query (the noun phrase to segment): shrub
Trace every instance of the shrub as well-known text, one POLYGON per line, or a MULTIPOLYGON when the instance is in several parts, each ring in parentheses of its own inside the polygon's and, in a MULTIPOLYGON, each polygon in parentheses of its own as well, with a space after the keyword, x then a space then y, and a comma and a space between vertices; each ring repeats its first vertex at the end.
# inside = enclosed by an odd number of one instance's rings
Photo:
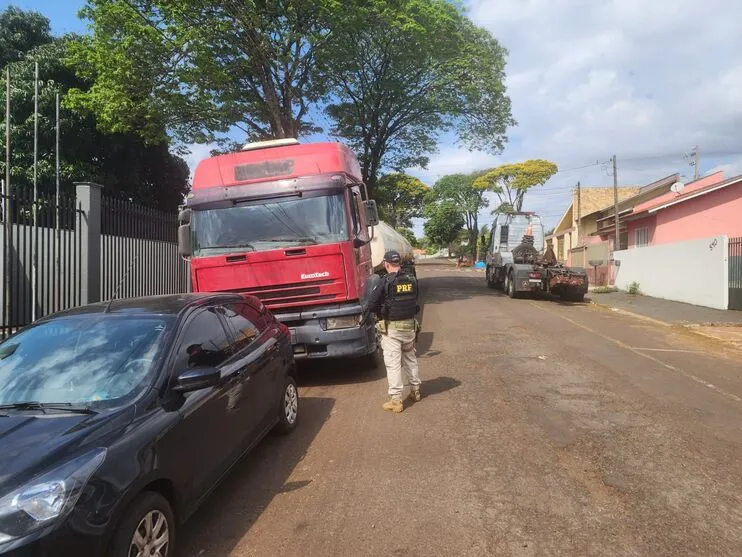
POLYGON ((638 282, 634 281, 629 286, 627 292, 631 295, 637 295, 641 294, 640 286, 638 282))

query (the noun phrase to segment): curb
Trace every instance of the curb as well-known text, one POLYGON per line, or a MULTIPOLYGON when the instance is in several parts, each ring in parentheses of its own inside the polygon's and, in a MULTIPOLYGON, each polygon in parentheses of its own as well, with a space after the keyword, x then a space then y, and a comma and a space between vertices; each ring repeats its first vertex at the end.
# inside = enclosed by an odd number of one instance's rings
MULTIPOLYGON (((738 351, 742 351, 742 347, 737 344, 716 336, 697 330, 697 327, 705 325, 696 323, 688 324, 672 323, 648 317, 647 316, 598 302, 591 299, 591 305, 612 311, 612 312, 667 328, 672 328, 679 327, 688 332, 707 339, 714 341, 734 350, 738 351)), ((742 326, 737 324, 730 325, 731 326, 742 326)), ((719 325, 723 327, 728 325, 719 325)))

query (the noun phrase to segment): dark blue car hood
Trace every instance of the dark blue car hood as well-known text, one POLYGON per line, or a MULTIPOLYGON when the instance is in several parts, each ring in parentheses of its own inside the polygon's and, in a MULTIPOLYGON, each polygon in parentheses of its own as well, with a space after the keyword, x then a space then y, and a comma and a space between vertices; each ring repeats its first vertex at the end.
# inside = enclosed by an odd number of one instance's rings
POLYGON ((62 464, 88 450, 98 447, 107 447, 133 419, 135 412, 134 406, 110 410, 93 415, 85 415, 65 413, 42 414, 38 412, 24 412, 8 411, 9 417, 0 417, 0 498, 9 491, 37 475, 62 464))

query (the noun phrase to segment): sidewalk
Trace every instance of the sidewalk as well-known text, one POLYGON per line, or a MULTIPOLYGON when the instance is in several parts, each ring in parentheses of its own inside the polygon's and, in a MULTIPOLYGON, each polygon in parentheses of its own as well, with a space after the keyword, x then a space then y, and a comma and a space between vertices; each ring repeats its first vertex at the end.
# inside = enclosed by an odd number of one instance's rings
POLYGON ((601 294, 590 292, 587 297, 594 303, 637 315, 670 325, 684 326, 695 332, 733 345, 742 349, 742 311, 726 311, 645 296, 633 296, 623 292, 617 292, 601 294))

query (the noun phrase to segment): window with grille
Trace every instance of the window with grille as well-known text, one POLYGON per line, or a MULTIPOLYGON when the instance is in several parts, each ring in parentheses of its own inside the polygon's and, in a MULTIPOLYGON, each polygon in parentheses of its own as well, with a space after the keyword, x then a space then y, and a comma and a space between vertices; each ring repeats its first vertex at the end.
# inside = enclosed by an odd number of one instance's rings
POLYGON ((635 245, 638 247, 647 246, 649 243, 648 228, 643 228, 635 230, 635 245))

